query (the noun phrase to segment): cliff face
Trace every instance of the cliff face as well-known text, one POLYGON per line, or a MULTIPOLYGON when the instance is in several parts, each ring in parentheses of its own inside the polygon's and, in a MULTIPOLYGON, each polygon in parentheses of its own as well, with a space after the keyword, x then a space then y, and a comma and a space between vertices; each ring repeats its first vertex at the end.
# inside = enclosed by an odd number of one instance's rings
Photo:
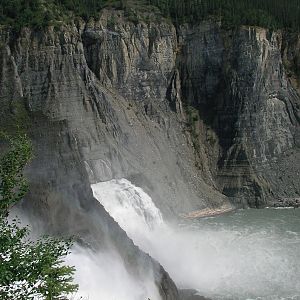
MULTIPOLYGON (((213 188, 212 181, 205 183, 200 172, 195 164, 194 153, 189 136, 185 136, 185 120, 172 111, 167 97, 176 70, 178 45, 176 31, 172 25, 166 23, 156 24, 152 23, 148 24, 140 23, 136 25, 125 21, 122 16, 105 12, 99 22, 87 24, 81 32, 85 58, 88 66, 99 82, 109 90, 115 102, 109 101, 114 110, 114 116, 107 124, 113 123, 115 128, 112 133, 103 132, 106 139, 105 143, 92 152, 86 153, 86 160, 89 170, 91 182, 103 181, 118 177, 125 177, 137 185, 142 187, 153 197, 156 204, 167 216, 172 216, 209 206, 219 206, 229 202, 213 188), (111 25, 112 17, 115 23, 111 25)), ((183 108, 179 113, 183 114, 183 108)))
POLYGON ((206 161, 219 189, 236 203, 259 207, 275 202, 286 204, 295 201, 299 194, 300 183, 298 174, 299 166, 299 95, 297 89, 297 74, 293 73, 299 66, 295 47, 299 47, 299 38, 290 39, 279 32, 271 32, 258 28, 241 28, 235 31, 223 31, 216 25, 205 23, 197 28, 182 28, 181 52, 178 61, 182 101, 196 109, 198 114, 193 126, 199 160, 206 161))
POLYGON ((98 246, 112 245, 128 262, 136 261, 136 272, 140 272, 138 261, 144 261, 144 266, 155 266, 157 280, 165 299, 177 299, 177 291, 167 274, 160 270, 160 266, 138 250, 93 197, 89 185, 96 182, 125 177, 149 193, 166 218, 209 207, 262 206, 276 203, 293 204, 299 199, 300 188, 299 163, 299 121, 299 94, 298 75, 300 38, 257 28, 241 28, 235 31, 225 31, 217 24, 205 22, 196 27, 183 26, 179 29, 168 23, 133 23, 125 20, 121 12, 104 11, 99 22, 81 23, 63 27, 58 32, 51 28, 42 32, 24 29, 17 36, 5 30, 0 30, 0 75, 1 127, 11 129, 19 119, 32 138, 35 148, 35 158, 27 171, 31 184, 31 193, 23 207, 53 231, 77 234, 86 242, 98 246))
MULTIPOLYGON (((299 129, 298 58, 299 37, 259 28, 243 28, 233 31, 222 30, 218 24, 204 22, 198 27, 183 26, 177 30, 169 23, 153 24, 134 24, 126 22, 121 15, 104 13, 100 21, 86 25, 82 35, 87 64, 102 84, 123 98, 129 110, 136 110, 142 115, 130 116, 130 124, 134 132, 136 116, 146 129, 153 131, 145 140, 155 141, 157 151, 149 145, 145 148, 146 141, 131 143, 130 152, 137 157, 148 157, 138 164, 137 170, 127 168, 117 175, 128 177, 148 190, 162 210, 165 206, 178 213, 198 209, 204 206, 215 206, 226 205, 223 199, 208 187, 214 188, 231 199, 232 203, 239 206, 289 205, 298 201, 300 184, 297 174, 299 167, 299 129), (178 188, 170 189, 172 185, 178 188)), ((122 154, 122 166, 133 161, 127 154, 122 154)), ((118 152, 122 151, 123 145, 118 145, 118 152)), ((139 131, 139 139, 146 134, 139 131)), ((115 173, 121 169, 117 165, 115 173)), ((115 170, 111 165, 108 170, 115 170)), ((106 180, 100 177, 95 180, 106 180)))

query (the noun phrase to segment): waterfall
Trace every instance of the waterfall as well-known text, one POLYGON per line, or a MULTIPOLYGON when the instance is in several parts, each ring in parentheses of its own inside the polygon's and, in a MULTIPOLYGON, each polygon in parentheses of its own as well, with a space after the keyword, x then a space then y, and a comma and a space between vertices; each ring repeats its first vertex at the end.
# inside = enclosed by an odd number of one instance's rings
MULTIPOLYGON (((112 249, 104 253, 100 252, 96 253, 90 252, 77 246, 68 257, 67 261, 70 265, 74 265, 76 269, 75 278, 75 282, 79 284, 79 291, 75 299, 92 300, 97 300, 101 299, 106 300, 145 300, 149 299, 154 300, 161 300, 154 278, 153 270, 145 270, 145 273, 139 278, 134 277, 127 269, 122 258, 112 249)), ((140 188, 134 186, 126 179, 106 181, 92 185, 94 196, 135 242, 141 245, 145 245, 145 248, 150 248, 152 238, 151 234, 158 228, 164 224, 162 216, 159 210, 153 203, 151 198, 140 188)))
POLYGON ((203 295, 215 299, 233 299, 237 300, 254 299, 274 300, 281 299, 300 299, 300 283, 298 279, 300 275, 300 264, 298 257, 300 246, 300 240, 299 223, 296 210, 288 210, 284 213, 277 210, 242 210, 234 214, 215 218, 203 219, 187 222, 181 226, 171 226, 163 220, 162 215, 149 196, 140 188, 135 186, 129 181, 125 179, 117 179, 106 182, 102 182, 92 185, 94 196, 127 233, 137 246, 161 263, 179 288, 195 288, 203 295))
POLYGON ((140 188, 135 186, 129 181, 125 179, 115 179, 110 181, 97 183, 92 185, 92 188, 94 196, 104 207, 108 212, 128 234, 138 246, 142 246, 143 250, 149 250, 143 247, 145 240, 151 241, 153 232, 164 226, 164 222, 160 210, 156 207, 151 198, 151 197, 140 188))

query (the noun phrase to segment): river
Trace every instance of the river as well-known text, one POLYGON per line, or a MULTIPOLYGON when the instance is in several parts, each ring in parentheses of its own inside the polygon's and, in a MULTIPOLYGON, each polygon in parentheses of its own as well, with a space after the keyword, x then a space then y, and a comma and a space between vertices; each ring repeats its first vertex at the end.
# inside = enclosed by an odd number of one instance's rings
POLYGON ((202 293, 215 299, 300 299, 300 209, 247 209, 216 217, 196 220, 184 224, 183 228, 189 228, 197 237, 192 247, 197 247, 200 254, 197 263, 205 275, 199 287, 202 293))
POLYGON ((264 209, 260 210, 248 209, 215 217, 189 220, 183 220, 177 225, 171 225, 163 220, 162 215, 149 196, 142 189, 135 186, 126 179, 121 179, 96 184, 92 186, 95 197, 127 233, 130 238, 143 250, 159 261, 169 273, 179 288, 196 289, 201 295, 214 299, 234 299, 238 300, 255 299, 271 300, 300 299, 300 209, 264 209))

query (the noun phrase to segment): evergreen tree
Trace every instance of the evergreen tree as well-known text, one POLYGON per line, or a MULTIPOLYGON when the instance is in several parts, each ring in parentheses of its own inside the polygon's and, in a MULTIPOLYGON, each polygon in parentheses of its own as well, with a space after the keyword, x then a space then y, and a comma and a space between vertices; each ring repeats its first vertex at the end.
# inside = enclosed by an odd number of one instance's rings
POLYGON ((26 135, 20 134, 12 138, 2 133, 2 138, 9 142, 9 148, 6 152, 0 159, 0 299, 15 300, 25 300, 36 299, 53 300, 64 299, 69 294, 77 290, 77 285, 72 283, 74 271, 73 267, 63 265, 63 258, 68 254, 71 245, 70 241, 66 242, 54 238, 46 237, 42 238, 34 242, 29 239, 30 231, 28 227, 22 227, 17 220, 8 221, 9 210, 14 204, 21 200, 28 190, 28 186, 23 174, 23 170, 32 155, 32 149, 31 144, 26 135))
POLYGON ((175 24, 180 24, 185 22, 194 23, 198 23, 204 19, 213 18, 220 21, 226 26, 252 25, 266 27, 274 29, 283 28, 296 31, 300 31, 300 0, 191 0, 50 0, 46 1, 42 0, 0 0, 0 24, 7 24, 19 29, 24 26, 31 26, 39 28, 52 24, 59 20, 65 21, 75 16, 81 17, 87 20, 92 17, 96 17, 101 9, 106 6, 127 10, 132 7, 138 10, 138 8, 148 6, 150 12, 154 6, 159 8, 163 16, 171 18, 175 24))

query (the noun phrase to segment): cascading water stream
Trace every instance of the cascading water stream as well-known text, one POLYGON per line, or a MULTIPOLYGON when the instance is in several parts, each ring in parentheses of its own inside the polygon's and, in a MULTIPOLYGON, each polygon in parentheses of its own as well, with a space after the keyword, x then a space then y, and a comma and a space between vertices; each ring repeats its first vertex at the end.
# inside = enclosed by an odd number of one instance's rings
POLYGON ((300 230, 297 222, 299 215, 298 211, 289 217, 287 224, 284 220, 284 214, 279 214, 273 210, 265 210, 255 211, 249 210, 241 211, 233 215, 190 222, 176 228, 164 223, 161 213, 152 200, 142 189, 135 186, 126 179, 119 179, 92 185, 94 195, 110 214, 127 233, 130 238, 143 250, 159 261, 170 274, 180 288, 196 288, 202 295, 217 299, 300 299, 300 264, 298 258, 300 251, 300 230), (289 228, 291 221, 297 227, 289 228))
POLYGON ((160 211, 154 204, 150 196, 145 193, 142 189, 135 186, 125 179, 121 179, 119 180, 113 180, 92 185, 94 196, 104 207, 109 213, 138 245, 139 244, 144 242, 145 238, 149 238, 154 230, 164 225, 163 219, 160 211))
MULTIPOLYGON (((79 292, 74 299, 83 300, 161 300, 154 278, 153 270, 144 270, 144 274, 139 279, 129 273, 121 257, 112 249, 108 252, 100 253, 90 252, 80 247, 75 247, 72 252, 67 258, 66 262, 70 265, 74 265, 76 269, 75 278, 75 282, 79 284, 79 292)), ((153 203, 151 198, 139 188, 133 186, 129 181, 123 179, 104 182, 92 186, 96 198, 101 200, 101 204, 105 204, 105 208, 116 221, 118 221, 122 228, 127 230, 127 232, 135 232, 134 236, 134 240, 143 245, 147 239, 150 247, 151 236, 146 237, 147 233, 151 233, 153 229, 163 225, 163 220, 160 212, 153 203)))

